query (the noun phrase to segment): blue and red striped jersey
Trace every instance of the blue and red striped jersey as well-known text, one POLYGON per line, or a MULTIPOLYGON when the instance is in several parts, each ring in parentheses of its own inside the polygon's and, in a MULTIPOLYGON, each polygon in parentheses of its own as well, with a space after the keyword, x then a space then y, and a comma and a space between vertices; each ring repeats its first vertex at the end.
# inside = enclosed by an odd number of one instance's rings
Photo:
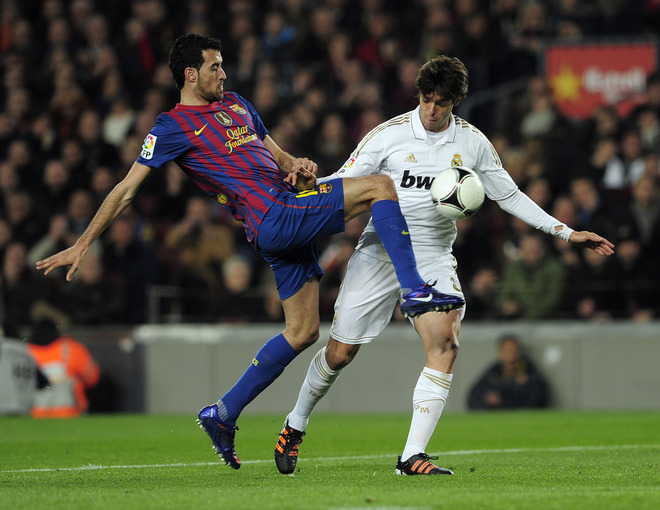
POLYGON ((228 208, 236 219, 242 222, 249 242, 255 243, 259 226, 264 216, 281 192, 297 192, 295 187, 284 182, 283 177, 272 155, 263 142, 268 132, 253 106, 236 93, 226 92, 222 101, 200 106, 177 105, 174 109, 160 114, 154 126, 145 139, 142 150, 137 162, 147 166, 159 168, 168 161, 174 160, 182 169, 202 190, 228 208))

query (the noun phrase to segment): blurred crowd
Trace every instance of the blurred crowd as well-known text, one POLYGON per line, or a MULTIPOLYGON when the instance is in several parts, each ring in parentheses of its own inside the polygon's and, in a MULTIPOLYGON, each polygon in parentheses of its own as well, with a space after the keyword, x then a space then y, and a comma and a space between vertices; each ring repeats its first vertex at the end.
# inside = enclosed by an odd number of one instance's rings
MULTIPOLYGON (((167 53, 176 36, 193 31, 222 39, 227 90, 236 91, 253 103, 276 142, 290 153, 315 159, 323 176, 339 168, 364 134, 381 122, 417 106, 414 80, 420 63, 441 52, 463 59, 470 73, 470 99, 492 90, 505 90, 490 100, 460 105, 454 112, 474 124, 490 138, 515 181, 538 205, 575 228, 597 231, 617 244, 615 257, 600 258, 535 233, 489 201, 475 217, 460 222, 455 251, 471 320, 564 318, 647 320, 660 315, 660 74, 652 74, 637 107, 624 117, 613 107, 602 107, 584 122, 566 120, 553 104, 546 79, 540 73, 543 46, 550 42, 655 37, 660 26, 660 5, 653 1, 593 0, 410 0, 403 5, 395 0, 190 0, 186 2, 171 0, 0 0, 0 256, 1 320, 8 335, 44 316, 63 324, 138 324, 150 321, 239 321, 282 320, 281 311, 269 270, 245 240, 242 229, 222 207, 202 195, 173 163, 151 176, 128 211, 111 225, 71 283, 65 283, 63 269, 44 277, 33 269, 36 261, 71 244, 86 227, 100 202, 131 166, 158 114, 173 107, 179 98, 167 64, 167 53)), ((362 216, 348 223, 346 233, 322 242, 322 318, 329 321, 343 268, 367 219, 362 216)))

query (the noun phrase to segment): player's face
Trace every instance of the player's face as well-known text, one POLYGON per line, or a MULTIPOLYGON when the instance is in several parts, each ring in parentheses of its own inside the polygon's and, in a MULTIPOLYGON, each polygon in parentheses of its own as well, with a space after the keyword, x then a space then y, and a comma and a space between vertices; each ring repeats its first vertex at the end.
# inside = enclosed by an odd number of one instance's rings
POLYGON ((198 78, 195 91, 198 96, 209 103, 222 100, 224 96, 224 81, 227 77, 222 67, 221 67, 223 60, 219 51, 213 50, 204 50, 202 54, 204 58, 204 62, 199 71, 198 78))
POLYGON ((453 108, 459 102, 454 102, 445 99, 436 93, 432 93, 425 96, 420 95, 420 117, 424 127, 428 131, 435 132, 439 132, 443 131, 449 127, 450 118, 453 108))

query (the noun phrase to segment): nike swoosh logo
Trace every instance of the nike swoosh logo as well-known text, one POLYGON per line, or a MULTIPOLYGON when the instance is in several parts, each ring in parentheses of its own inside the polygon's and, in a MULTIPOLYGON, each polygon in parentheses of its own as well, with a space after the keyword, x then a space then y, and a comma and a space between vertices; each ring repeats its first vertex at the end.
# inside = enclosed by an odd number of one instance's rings
POLYGON ((208 124, 205 124, 203 127, 198 130, 195 130, 194 132, 196 136, 200 135, 205 128, 208 124))
POLYGON ((401 233, 403 235, 410 235, 410 232, 408 231, 403 230, 401 233))
POLYGON ((430 302, 433 298, 432 294, 429 294, 425 297, 417 297, 409 298, 412 300, 423 302, 430 302))

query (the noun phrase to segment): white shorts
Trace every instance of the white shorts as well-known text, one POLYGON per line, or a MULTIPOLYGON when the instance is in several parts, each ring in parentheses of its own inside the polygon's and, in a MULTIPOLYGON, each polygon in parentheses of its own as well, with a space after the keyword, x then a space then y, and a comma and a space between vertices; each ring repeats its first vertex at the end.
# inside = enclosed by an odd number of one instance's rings
MULTIPOLYGON (((337 341, 348 344, 364 344, 370 342, 381 333, 390 321, 395 307, 400 299, 400 287, 392 262, 384 262, 357 250, 350 258, 334 308, 335 312, 330 332, 332 337, 337 341)), ((418 270, 424 281, 437 281, 435 287, 439 292, 464 297, 456 272, 456 263, 453 255, 444 255, 435 260, 422 263, 418 260, 418 270)), ((465 305, 461 310, 461 320, 465 313, 465 305)))

